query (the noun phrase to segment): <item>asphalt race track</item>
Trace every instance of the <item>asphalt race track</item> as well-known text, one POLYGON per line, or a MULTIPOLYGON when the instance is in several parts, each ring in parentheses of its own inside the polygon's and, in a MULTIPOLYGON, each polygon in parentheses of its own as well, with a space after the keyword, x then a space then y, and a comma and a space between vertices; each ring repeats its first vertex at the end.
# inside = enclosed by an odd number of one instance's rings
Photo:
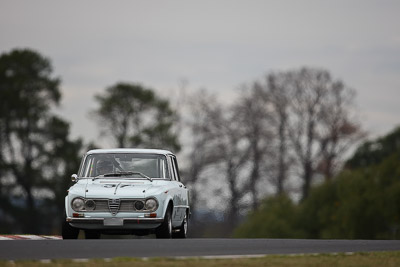
POLYGON ((273 254, 291 254, 314 253, 359 252, 380 251, 391 251, 400 250, 400 240, 372 240, 311 240, 289 239, 172 239, 168 240, 152 239, 125 239, 117 240, 105 239, 103 240, 24 240, 0 241, 0 259, 14 260, 23 259, 79 259, 125 257, 191 257, 214 256, 258 255, 273 254))

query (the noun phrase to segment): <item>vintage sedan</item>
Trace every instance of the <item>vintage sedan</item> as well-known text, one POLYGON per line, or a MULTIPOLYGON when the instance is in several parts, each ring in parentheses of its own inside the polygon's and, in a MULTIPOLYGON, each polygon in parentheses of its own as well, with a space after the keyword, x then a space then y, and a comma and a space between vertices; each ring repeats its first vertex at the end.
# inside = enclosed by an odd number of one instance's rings
POLYGON ((80 230, 83 230, 87 239, 97 239, 102 234, 124 234, 145 235, 154 233, 157 238, 185 238, 187 234, 190 211, 188 196, 188 190, 181 181, 177 160, 174 154, 166 150, 144 149, 98 149, 87 152, 83 159, 77 175, 72 175, 72 179, 75 183, 68 191, 65 201, 65 219, 62 225, 62 239, 77 239, 80 230))

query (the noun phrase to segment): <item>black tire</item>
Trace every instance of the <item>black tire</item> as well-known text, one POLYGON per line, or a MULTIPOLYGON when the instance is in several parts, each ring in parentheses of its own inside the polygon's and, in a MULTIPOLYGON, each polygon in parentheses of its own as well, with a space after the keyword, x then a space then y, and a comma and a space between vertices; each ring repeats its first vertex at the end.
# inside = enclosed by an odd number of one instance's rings
POLYGON ((188 217, 186 213, 185 216, 182 222, 182 225, 178 228, 179 231, 173 234, 173 238, 187 238, 188 224, 188 217))
POLYGON ((159 238, 168 239, 172 238, 172 209, 170 205, 167 210, 164 218, 164 222, 156 229, 156 238, 159 238))
POLYGON ((62 225, 62 238, 65 239, 77 239, 79 234, 79 232, 80 230, 71 226, 70 225, 66 220, 66 216, 64 211, 64 213, 62 225))
POLYGON ((84 231, 85 233, 85 239, 99 239, 100 237, 100 232, 95 230, 86 230, 84 231))

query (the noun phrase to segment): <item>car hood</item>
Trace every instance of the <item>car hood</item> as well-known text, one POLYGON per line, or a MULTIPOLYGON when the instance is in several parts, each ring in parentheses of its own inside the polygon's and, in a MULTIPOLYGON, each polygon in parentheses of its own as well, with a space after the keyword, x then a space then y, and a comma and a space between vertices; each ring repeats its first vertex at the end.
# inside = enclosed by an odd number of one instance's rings
POLYGON ((144 181, 120 180, 101 179, 93 181, 89 181, 86 186, 86 190, 85 197, 88 198, 144 198, 159 191, 162 186, 156 182, 144 181))

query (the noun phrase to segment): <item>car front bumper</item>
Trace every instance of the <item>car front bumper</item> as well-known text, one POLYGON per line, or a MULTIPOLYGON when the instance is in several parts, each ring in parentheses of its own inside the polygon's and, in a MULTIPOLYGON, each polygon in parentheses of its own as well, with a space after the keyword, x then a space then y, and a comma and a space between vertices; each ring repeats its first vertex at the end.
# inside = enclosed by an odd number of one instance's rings
POLYGON ((119 222, 115 223, 106 220, 113 219, 111 218, 92 218, 94 217, 87 218, 67 217, 66 220, 68 222, 74 227, 84 229, 150 229, 158 227, 164 220, 164 218, 115 218, 119 222))
MULTIPOLYGON (((123 223, 138 224, 158 224, 162 223, 164 219, 162 218, 122 218, 123 223)), ((104 223, 105 218, 81 218, 71 217, 67 217, 66 221, 70 223, 93 223, 97 224, 100 223, 104 223)))

